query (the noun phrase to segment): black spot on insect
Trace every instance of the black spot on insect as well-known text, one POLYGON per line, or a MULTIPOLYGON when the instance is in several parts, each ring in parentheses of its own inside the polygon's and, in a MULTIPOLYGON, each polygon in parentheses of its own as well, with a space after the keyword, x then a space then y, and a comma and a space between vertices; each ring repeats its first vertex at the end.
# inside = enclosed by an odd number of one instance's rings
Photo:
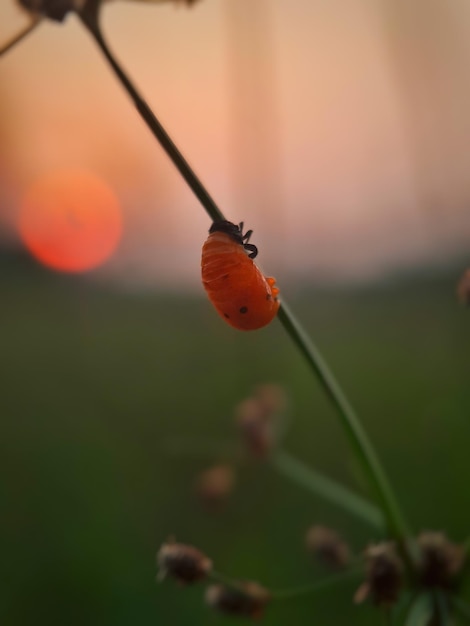
POLYGON ((229 278, 229 274, 225 274, 222 276, 222 280, 223 278, 224 280, 229 278))
POLYGON ((230 316, 226 313, 224 313, 224 317, 227 319, 230 319, 230 316))
POLYGON ((268 294, 267 292, 266 299, 268 301, 272 300, 272 296, 269 292, 268 294))
POLYGON ((239 310, 240 313, 242 314, 246 314, 248 311, 248 307, 244 306, 242 306, 239 310))

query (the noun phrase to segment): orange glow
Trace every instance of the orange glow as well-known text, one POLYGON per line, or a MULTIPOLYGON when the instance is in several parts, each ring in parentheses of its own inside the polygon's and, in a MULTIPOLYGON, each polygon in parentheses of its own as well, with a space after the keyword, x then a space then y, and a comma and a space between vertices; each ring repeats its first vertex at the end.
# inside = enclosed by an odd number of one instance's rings
POLYGON ((91 173, 78 170, 61 170, 44 176, 31 185, 21 203, 18 227, 22 241, 34 257, 43 264, 55 270, 66 272, 83 272, 96 268, 107 260, 114 253, 122 233, 122 220, 118 199, 108 185, 91 173))

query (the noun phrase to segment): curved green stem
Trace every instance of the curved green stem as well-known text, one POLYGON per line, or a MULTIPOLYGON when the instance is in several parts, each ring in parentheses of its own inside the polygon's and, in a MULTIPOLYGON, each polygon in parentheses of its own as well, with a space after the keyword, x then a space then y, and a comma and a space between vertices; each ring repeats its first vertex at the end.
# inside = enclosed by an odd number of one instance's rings
POLYGON ((298 484, 303 486, 312 492, 355 515, 379 531, 383 532, 385 527, 385 520, 380 509, 342 485, 305 465, 285 451, 279 451, 272 457, 272 464, 278 471, 298 484))
POLYGON ((399 542, 403 542, 409 535, 409 531, 382 466, 370 441, 355 412, 318 349, 305 332, 287 305, 283 303, 278 315, 281 322, 292 339, 316 375, 322 387, 338 414, 349 441, 362 465, 364 471, 377 496, 385 516, 390 534, 399 542))
MULTIPOLYGON (((298 485, 302 486, 318 497, 322 498, 356 516, 383 534, 386 526, 384 517, 380 509, 351 490, 321 473, 309 467, 284 450, 277 450, 269 459, 272 466, 278 472, 298 485)), ((246 459, 234 445, 221 440, 176 437, 167 439, 163 442, 162 450, 172 455, 176 454, 194 458, 204 458, 211 457, 228 459, 233 462, 240 462, 246 459)))
MULTIPOLYGON (((406 541, 409 532, 379 460, 356 415, 341 389, 317 349, 307 336, 284 301, 279 310, 278 318, 315 373, 327 395, 338 413, 347 436, 361 463, 384 513, 390 534, 397 540, 402 548, 407 563, 411 568, 413 559, 406 541)), ((99 2, 92 0, 82 13, 80 17, 111 66, 119 80, 133 101, 140 115, 208 213, 212 220, 224 219, 223 214, 145 101, 140 95, 111 52, 104 39, 98 21, 99 2)))

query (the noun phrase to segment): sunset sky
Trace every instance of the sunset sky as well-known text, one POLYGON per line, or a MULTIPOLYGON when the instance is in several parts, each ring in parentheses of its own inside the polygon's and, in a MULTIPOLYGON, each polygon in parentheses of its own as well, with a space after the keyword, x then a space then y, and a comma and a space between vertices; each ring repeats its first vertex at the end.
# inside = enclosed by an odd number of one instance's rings
MULTIPOLYGON (((434 266, 470 252, 470 4, 455 0, 415 0, 405 3, 382 0, 202 0, 191 7, 169 4, 159 6, 122 0, 105 5, 102 24, 111 47, 228 218, 253 228, 261 265, 280 280, 343 280, 376 278, 417 266, 434 266)), ((209 218, 149 133, 94 44, 74 15, 63 24, 45 23, 0 60, 0 246, 19 246, 18 221, 22 200, 37 181, 59 169, 79 169, 98 177, 117 195, 122 212, 123 232, 119 247, 97 274, 145 286, 194 286, 199 284, 200 249, 210 224, 209 218)), ((7 41, 27 20, 12 0, 0 3, 0 41, 7 41)))

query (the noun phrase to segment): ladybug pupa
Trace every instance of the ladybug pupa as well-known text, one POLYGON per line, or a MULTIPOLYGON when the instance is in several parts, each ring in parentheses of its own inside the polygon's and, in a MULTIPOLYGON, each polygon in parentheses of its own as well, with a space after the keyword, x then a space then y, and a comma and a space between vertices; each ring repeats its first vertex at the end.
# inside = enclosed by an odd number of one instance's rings
POLYGON ((257 255, 257 247, 249 243, 252 231, 250 230, 243 234, 243 223, 237 225, 225 220, 214 221, 209 231, 209 235, 203 246, 201 263, 202 281, 209 298, 219 314, 232 326, 240 330, 254 330, 265 326, 270 323, 279 310, 278 289, 275 285, 275 278, 265 277, 253 260, 257 255))

